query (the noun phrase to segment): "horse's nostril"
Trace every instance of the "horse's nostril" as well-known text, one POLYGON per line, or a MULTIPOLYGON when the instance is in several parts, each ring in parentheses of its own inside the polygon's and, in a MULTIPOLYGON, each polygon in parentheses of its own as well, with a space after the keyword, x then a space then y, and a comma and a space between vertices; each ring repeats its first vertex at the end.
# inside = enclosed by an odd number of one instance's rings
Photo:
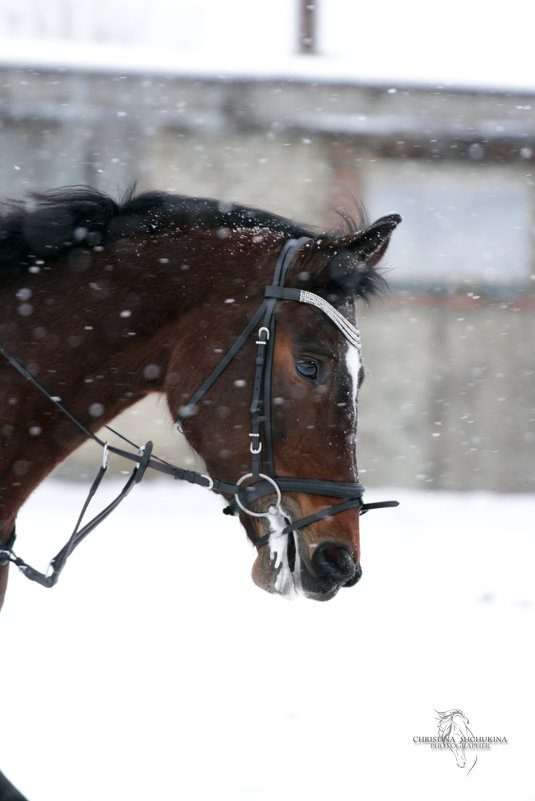
POLYGON ((327 560, 332 563, 340 564, 340 551, 338 547, 334 545, 326 545, 324 549, 324 555, 327 560))
POLYGON ((349 551, 345 546, 341 546, 333 543, 322 543, 316 550, 312 561, 314 569, 321 575, 328 575, 341 583, 349 582, 354 578, 356 571, 356 565, 349 551))

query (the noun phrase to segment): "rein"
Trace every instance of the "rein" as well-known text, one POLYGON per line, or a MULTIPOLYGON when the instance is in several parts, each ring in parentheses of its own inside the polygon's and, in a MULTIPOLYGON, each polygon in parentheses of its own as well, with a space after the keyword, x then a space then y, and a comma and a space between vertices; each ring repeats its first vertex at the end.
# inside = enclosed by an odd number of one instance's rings
MULTIPOLYGON (((280 533, 287 534, 354 507, 359 507, 360 515, 372 509, 398 506, 398 501, 385 501, 366 504, 362 502, 364 487, 359 483, 276 476, 274 467, 271 422, 271 385, 275 332, 274 310, 279 300, 290 300, 315 306, 326 314, 351 344, 360 350, 360 337, 358 329, 327 301, 314 293, 284 287, 286 275, 296 253, 309 239, 288 240, 279 255, 272 285, 265 288, 264 299, 257 311, 217 366, 180 411, 176 423, 180 432, 187 417, 193 414, 197 403, 209 390, 257 328, 257 350, 252 402, 250 407, 251 421, 251 470, 234 483, 220 480, 197 471, 178 467, 154 455, 151 441, 140 447, 110 427, 105 427, 136 449, 137 453, 112 446, 101 439, 63 405, 57 396, 52 395, 25 366, 0 344, 0 353, 19 373, 42 393, 87 436, 103 448, 102 464, 93 482, 69 540, 50 562, 46 574, 36 570, 14 553, 15 527, 6 545, 0 545, 0 565, 14 563, 27 578, 49 588, 55 585, 71 553, 121 502, 143 478, 149 468, 181 480, 233 497, 223 513, 236 514, 242 512, 254 517, 265 517, 280 509, 283 492, 307 493, 345 499, 340 503, 289 524, 280 533), (135 463, 132 472, 116 499, 82 527, 85 513, 107 470, 109 452, 135 463), (250 509, 250 504, 261 498, 276 493, 276 505, 271 504, 267 512, 257 512, 250 509), (252 479, 256 482, 244 487, 243 482, 252 479)), ((254 543, 257 549, 268 543, 271 535, 267 534, 254 543)))

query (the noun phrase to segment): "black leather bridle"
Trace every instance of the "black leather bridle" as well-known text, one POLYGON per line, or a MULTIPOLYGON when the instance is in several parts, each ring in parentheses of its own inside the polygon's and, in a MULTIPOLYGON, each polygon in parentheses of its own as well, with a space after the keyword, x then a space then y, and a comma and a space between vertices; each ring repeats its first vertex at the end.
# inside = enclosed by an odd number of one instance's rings
MULTIPOLYGON (((14 553, 15 528, 6 544, 0 546, 0 564, 14 563, 29 579, 47 587, 54 587, 69 556, 85 537, 105 519, 143 478, 148 468, 231 497, 229 504, 223 511, 227 514, 245 514, 255 517, 271 516, 274 507, 279 510, 283 492, 312 494, 344 499, 339 503, 288 524, 277 536, 286 535, 318 521, 355 507, 363 514, 372 509, 398 506, 397 500, 363 504, 364 486, 358 483, 276 476, 273 455, 271 413, 271 383, 275 334, 275 306, 281 300, 290 300, 315 306, 329 317, 352 345, 361 348, 358 330, 339 311, 315 293, 284 287, 288 270, 297 252, 309 239, 288 240, 279 255, 272 284, 265 288, 263 301, 245 328, 212 372, 193 395, 187 405, 181 409, 176 422, 180 429, 204 396, 256 330, 257 346, 251 413, 251 470, 234 483, 210 477, 200 472, 175 466, 153 454, 151 441, 139 447, 108 426, 109 430, 123 439, 138 452, 133 452, 111 446, 96 435, 39 382, 25 366, 0 344, 0 354, 40 391, 88 437, 97 442, 103 449, 103 459, 69 540, 51 561, 45 574, 37 571, 14 553), (132 473, 118 496, 89 522, 82 526, 85 513, 108 468, 108 453, 113 453, 135 463, 132 473), (256 511, 250 508, 258 499, 274 494, 276 498, 267 511, 256 511), (253 481, 245 487, 244 481, 253 481)), ((253 543, 259 549, 269 541, 270 533, 253 543)))
MULTIPOLYGON (((255 500, 276 492, 276 508, 280 509, 282 492, 295 492, 344 499, 341 503, 334 505, 286 525, 278 535, 287 535, 318 521, 358 506, 361 515, 371 509, 398 506, 398 501, 387 501, 368 504, 363 503, 364 486, 360 483, 277 476, 274 467, 271 413, 271 382, 275 336, 275 308, 278 301, 287 300, 312 305, 326 314, 352 345, 360 350, 360 336, 357 328, 334 307, 320 296, 307 291, 284 287, 287 275, 296 254, 310 239, 289 239, 281 251, 276 266, 272 285, 265 288, 263 302, 245 329, 209 376, 193 395, 189 402, 181 411, 176 421, 180 431, 189 416, 194 413, 197 404, 219 377, 257 328, 257 349, 252 399, 250 408, 251 418, 251 470, 239 479, 236 485, 240 488, 224 511, 228 514, 244 513, 254 517, 267 517, 273 513, 273 505, 265 512, 254 511, 249 507, 255 500), (255 482, 242 488, 242 484, 248 480, 255 482)), ((271 535, 267 534, 254 542, 258 550, 269 541, 271 535)))

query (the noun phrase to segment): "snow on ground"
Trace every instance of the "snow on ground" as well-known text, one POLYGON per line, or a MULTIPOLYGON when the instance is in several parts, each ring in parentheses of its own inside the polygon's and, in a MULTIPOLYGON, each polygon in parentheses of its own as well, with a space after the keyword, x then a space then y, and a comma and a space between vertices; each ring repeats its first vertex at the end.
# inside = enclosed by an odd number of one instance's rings
MULTIPOLYGON (((235 801, 283 801, 287 799, 392 799, 402 794, 412 800, 533 801, 534 647, 535 587, 533 583, 535 496, 472 495, 369 490, 368 500, 399 497, 400 509, 372 512, 362 519, 363 580, 325 604, 302 600, 290 603, 257 590, 248 575, 255 555, 237 521, 223 516, 219 499, 203 490, 180 487, 163 479, 137 487, 121 508, 74 554, 56 588, 46 591, 12 572, 6 606, 0 620, 2 643, 1 769, 34 801, 70 801, 172 799, 235 801), (482 753, 470 774, 456 766, 453 754, 413 743, 413 737, 436 735, 435 710, 461 708, 476 736, 506 736, 509 742, 482 753)), ((85 496, 80 485, 49 481, 31 499, 19 519, 19 553, 42 568, 67 536, 85 496)))

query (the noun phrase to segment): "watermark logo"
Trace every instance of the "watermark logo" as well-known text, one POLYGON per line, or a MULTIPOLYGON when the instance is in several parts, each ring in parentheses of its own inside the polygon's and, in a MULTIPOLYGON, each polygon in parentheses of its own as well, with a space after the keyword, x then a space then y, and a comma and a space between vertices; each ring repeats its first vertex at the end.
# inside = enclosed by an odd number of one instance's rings
POLYGON ((450 709, 442 712, 436 710, 437 732, 436 736, 418 737, 413 737, 413 743, 420 745, 427 745, 433 750, 452 751, 457 767, 467 770, 467 776, 477 763, 478 751, 488 751, 494 744, 508 744, 507 738, 502 736, 475 736, 469 726, 469 718, 459 709, 450 709))
MULTIPOLYGON (((468 725, 469 721, 462 711, 457 709, 453 709, 445 712, 440 712, 436 710, 438 717, 438 735, 440 742, 444 743, 453 753, 455 757, 458 768, 465 768, 467 763, 466 754, 466 747, 469 742, 473 742, 475 738, 468 725)), ((475 759, 468 771, 468 774, 477 761, 477 753, 475 753, 475 759)))

